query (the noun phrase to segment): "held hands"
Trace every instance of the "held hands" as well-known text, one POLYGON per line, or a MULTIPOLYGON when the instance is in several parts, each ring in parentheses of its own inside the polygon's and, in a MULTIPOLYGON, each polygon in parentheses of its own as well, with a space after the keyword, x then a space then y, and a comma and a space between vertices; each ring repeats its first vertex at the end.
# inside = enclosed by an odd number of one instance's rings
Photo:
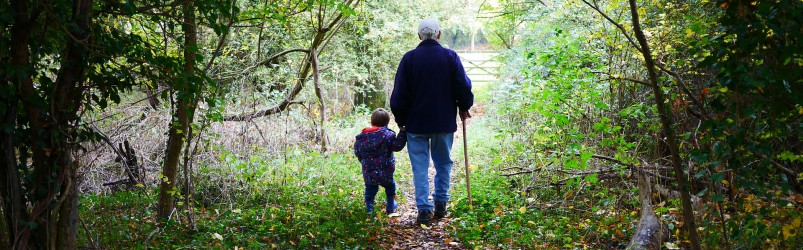
POLYGON ((472 117, 469 111, 461 111, 460 110, 459 115, 461 119, 461 120, 465 121, 467 119, 472 117))
POLYGON ((405 130, 405 126, 402 126, 399 128, 400 132, 406 131, 405 130))

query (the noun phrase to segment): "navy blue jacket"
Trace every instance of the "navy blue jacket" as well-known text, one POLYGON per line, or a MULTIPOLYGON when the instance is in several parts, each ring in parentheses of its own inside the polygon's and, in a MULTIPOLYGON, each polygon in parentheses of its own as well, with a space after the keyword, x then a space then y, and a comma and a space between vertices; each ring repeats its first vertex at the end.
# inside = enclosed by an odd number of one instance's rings
POLYGON ((408 52, 403 56, 395 76, 395 82, 390 101, 391 110, 394 115, 398 126, 406 126, 407 132, 417 134, 440 133, 452 133, 457 130, 456 119, 458 110, 467 112, 473 104, 473 96, 470 79, 466 75, 465 71, 459 58, 455 51, 442 47, 436 40, 425 40, 420 43, 417 48, 408 52))

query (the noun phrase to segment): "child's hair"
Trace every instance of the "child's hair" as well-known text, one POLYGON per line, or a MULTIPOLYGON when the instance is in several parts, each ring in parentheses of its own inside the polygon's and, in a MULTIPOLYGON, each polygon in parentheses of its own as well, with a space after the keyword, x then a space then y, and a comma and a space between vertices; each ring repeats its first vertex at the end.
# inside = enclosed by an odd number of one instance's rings
POLYGON ((374 126, 379 127, 383 127, 388 125, 390 119, 390 115, 389 114, 386 110, 382 108, 377 108, 379 109, 374 110, 371 116, 371 125, 374 126))

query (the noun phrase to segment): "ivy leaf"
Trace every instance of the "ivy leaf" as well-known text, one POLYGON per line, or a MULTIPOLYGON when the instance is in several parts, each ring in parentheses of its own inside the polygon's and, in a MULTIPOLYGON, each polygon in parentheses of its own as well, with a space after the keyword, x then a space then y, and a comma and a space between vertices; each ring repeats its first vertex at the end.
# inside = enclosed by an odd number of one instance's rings
POLYGON ((581 161, 585 163, 586 162, 593 157, 593 153, 589 152, 583 152, 579 155, 581 156, 581 161))
POLYGON ((607 110, 605 111, 609 110, 610 106, 605 103, 600 101, 601 102, 597 102, 593 105, 596 105, 594 106, 600 109, 607 110))
POLYGON ((585 177, 585 181, 590 183, 595 184, 598 182, 598 174, 593 174, 585 177))

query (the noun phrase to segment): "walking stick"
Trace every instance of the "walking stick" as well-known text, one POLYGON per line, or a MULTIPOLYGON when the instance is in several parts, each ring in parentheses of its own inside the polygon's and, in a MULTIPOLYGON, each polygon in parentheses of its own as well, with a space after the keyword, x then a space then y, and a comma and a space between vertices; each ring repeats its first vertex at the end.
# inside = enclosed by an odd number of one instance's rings
POLYGON ((473 209, 471 194, 470 183, 470 174, 468 157, 467 148, 466 127, 466 123, 465 118, 461 115, 463 138, 465 167, 466 175, 466 181, 468 197, 469 205, 470 209, 473 209))

